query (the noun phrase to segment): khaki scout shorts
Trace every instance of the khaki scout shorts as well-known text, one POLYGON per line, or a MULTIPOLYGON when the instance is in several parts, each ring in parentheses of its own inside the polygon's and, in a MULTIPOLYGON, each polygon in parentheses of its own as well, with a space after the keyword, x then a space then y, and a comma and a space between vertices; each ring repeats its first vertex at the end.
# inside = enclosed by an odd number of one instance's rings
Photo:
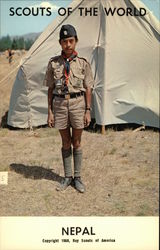
POLYGON ((65 129, 71 125, 72 127, 76 129, 80 129, 84 128, 84 124, 85 104, 85 100, 84 96, 80 96, 73 98, 67 100, 56 96, 55 97, 53 100, 53 110, 54 114, 55 128, 60 129, 65 129))

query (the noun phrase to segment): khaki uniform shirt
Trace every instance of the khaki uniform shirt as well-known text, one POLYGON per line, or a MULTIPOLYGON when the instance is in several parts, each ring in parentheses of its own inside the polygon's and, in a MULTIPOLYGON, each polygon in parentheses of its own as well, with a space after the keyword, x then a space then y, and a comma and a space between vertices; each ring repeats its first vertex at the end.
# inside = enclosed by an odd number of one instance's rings
MULTIPOLYGON (((69 77, 68 86, 69 93, 74 93, 82 91, 86 91, 86 88, 89 87, 93 88, 94 82, 90 64, 88 63, 86 59, 76 56, 70 63, 70 73, 69 77)), ((57 56, 50 59, 46 72, 44 83, 44 85, 49 87, 53 87, 53 93, 56 94, 65 94, 63 90, 64 82, 65 84, 64 60, 62 56, 60 55, 61 56, 57 56)))

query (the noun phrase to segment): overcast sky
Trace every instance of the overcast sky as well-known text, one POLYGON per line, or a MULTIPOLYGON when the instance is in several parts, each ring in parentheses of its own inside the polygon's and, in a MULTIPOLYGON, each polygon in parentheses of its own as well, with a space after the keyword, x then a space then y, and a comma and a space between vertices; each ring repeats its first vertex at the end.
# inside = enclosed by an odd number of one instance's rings
MULTIPOLYGON (((58 9, 62 7, 66 7, 73 1, 71 0, 65 0, 61 1, 61 0, 44 1, 34 0, 35 1, 29 0, 0 0, 0 14, 1 18, 0 27, 0 37, 4 36, 8 34, 11 36, 16 35, 21 35, 33 32, 42 32, 53 19, 57 16, 58 16, 58 9), (18 16, 16 15, 12 16, 8 15, 12 12, 9 11, 12 6, 15 9, 19 7, 23 8, 28 7, 35 7, 33 8, 40 7, 51 7, 52 9, 52 15, 47 17, 44 13, 44 16, 39 15, 37 16, 31 16, 33 15, 25 16, 18 16)), ((160 19, 160 13, 159 15, 160 7, 160 0, 141 0, 151 10, 158 19, 160 19)))

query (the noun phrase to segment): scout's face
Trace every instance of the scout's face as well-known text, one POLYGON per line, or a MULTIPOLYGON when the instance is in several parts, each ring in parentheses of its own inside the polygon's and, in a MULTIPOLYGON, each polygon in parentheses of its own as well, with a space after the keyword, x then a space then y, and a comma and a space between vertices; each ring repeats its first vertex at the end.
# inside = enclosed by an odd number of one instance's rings
POLYGON ((61 39, 60 43, 62 48, 62 49, 67 57, 70 57, 75 49, 77 42, 75 38, 76 37, 68 37, 70 38, 61 39))

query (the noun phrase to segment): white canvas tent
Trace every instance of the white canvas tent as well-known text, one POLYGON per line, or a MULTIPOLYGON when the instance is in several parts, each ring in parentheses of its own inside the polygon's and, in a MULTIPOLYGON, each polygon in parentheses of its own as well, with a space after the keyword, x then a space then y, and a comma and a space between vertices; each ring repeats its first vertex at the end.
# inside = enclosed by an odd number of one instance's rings
POLYGON ((95 84, 93 92, 92 105, 93 109, 91 117, 95 117, 97 124, 103 125, 125 123, 133 123, 142 124, 143 122, 148 126, 159 127, 159 51, 160 33, 158 21, 141 1, 137 0, 74 0, 70 6, 73 10, 72 14, 66 17, 58 17, 49 25, 35 42, 22 61, 13 87, 10 102, 8 117, 8 125, 21 128, 25 128, 42 125, 47 123, 47 88, 43 84, 46 69, 49 59, 53 56, 60 54, 61 48, 58 41, 60 28, 64 24, 72 24, 77 30, 79 40, 77 48, 79 55, 88 59, 91 64, 95 80, 95 84), (109 8, 137 8, 138 11, 140 7, 147 9, 147 13, 144 17, 138 16, 120 16, 116 14, 107 16, 104 11, 104 7, 109 8), (98 16, 79 16, 79 7, 97 7, 99 11, 98 16))

